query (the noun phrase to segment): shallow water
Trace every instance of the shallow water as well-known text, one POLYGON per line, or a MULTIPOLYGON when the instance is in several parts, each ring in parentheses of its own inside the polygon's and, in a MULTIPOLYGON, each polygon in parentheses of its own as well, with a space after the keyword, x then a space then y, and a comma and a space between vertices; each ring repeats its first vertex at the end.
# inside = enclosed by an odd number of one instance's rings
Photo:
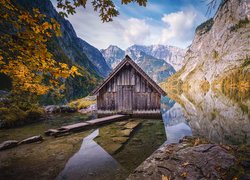
MULTIPOLYGON (((63 170, 57 177, 57 179, 124 179, 138 166, 149 156, 162 144, 165 142, 166 138, 164 129, 163 124, 161 120, 149 120, 135 119, 133 120, 141 123, 132 133, 128 138, 127 142, 115 143, 111 138, 118 137, 123 137, 113 130, 121 127, 115 123, 97 129, 88 136, 84 138, 79 151, 74 154, 69 160, 66 164, 63 170)), ((131 121, 132 119, 128 120, 131 121)))
MULTIPOLYGON (((197 94, 194 96, 184 93, 180 96, 166 97, 162 97, 162 120, 146 119, 130 119, 131 122, 138 122, 139 124, 130 134, 125 136, 119 133, 127 128, 121 123, 114 123, 99 127, 99 128, 58 138, 48 138, 41 144, 22 145, 22 146, 1 152, 0 161, 0 179, 14 179, 18 173, 20 179, 120 179, 124 179, 138 166, 157 149, 163 144, 176 143, 185 136, 189 136, 193 135, 206 138, 213 142, 237 145, 250 145, 250 139, 249 98, 232 98, 218 92, 210 91, 204 94, 197 94), (32 176, 29 175, 31 171, 32 176)), ((0 141, 11 139, 15 139, 20 140, 33 135, 43 134, 45 130, 94 118, 94 116, 88 116, 75 113, 73 114, 62 114, 53 116, 45 121, 17 128, 4 130, 0 130, 0 141)))
POLYGON ((57 114, 51 115, 46 118, 46 120, 39 122, 14 128, 8 129, 0 129, 0 143, 6 140, 18 140, 18 141, 32 136, 39 135, 43 135, 45 131, 51 128, 57 128, 64 125, 76 123, 81 122, 92 119, 96 117, 95 115, 85 115, 78 113, 66 113, 64 114, 57 114))
MULTIPOLYGON (((176 95, 170 96, 177 101, 175 103, 167 97, 162 98, 163 103, 162 114, 167 136, 167 143, 177 142, 182 137, 186 135, 192 135, 208 139, 213 142, 231 145, 250 145, 250 96, 245 94, 244 98, 238 97, 236 93, 231 97, 220 92, 210 90, 209 92, 205 93, 185 93, 178 96, 176 95)), ((237 94, 241 96, 243 94, 237 94)))

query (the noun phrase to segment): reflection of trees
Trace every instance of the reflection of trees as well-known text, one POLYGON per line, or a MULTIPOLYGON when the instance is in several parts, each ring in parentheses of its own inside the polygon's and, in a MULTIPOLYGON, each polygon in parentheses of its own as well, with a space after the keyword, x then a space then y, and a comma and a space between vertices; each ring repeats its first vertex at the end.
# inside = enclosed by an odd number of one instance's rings
POLYGON ((223 94, 224 94, 231 99, 235 100, 236 102, 240 102, 247 98, 250 99, 250 81, 249 83, 250 76, 250 72, 249 66, 246 65, 246 67, 243 66, 243 67, 232 71, 230 74, 221 79, 221 89, 223 94))
POLYGON ((201 93, 197 93, 186 92, 180 95, 169 95, 177 102, 182 105, 186 117, 192 129, 194 135, 198 135, 209 139, 213 141, 220 142, 224 143, 237 144, 245 143, 250 144, 250 135, 249 128, 250 130, 249 111, 249 98, 242 99, 242 97, 237 97, 237 93, 233 94, 234 98, 226 96, 222 93, 217 91, 211 91, 211 90, 205 94, 201 93), (237 99, 237 102, 234 100, 237 99))

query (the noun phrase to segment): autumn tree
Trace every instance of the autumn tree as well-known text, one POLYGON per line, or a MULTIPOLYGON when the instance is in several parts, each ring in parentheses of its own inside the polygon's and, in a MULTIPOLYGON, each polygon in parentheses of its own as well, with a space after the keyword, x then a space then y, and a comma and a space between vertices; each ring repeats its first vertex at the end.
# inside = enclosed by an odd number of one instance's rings
POLYGON ((67 64, 61 63, 55 61, 52 54, 48 51, 46 43, 53 35, 60 36, 60 25, 53 19, 46 21, 44 20, 46 16, 37 9, 33 9, 30 12, 17 7, 9 0, 0 0, 0 24, 1 28, 0 33, 0 41, 1 45, 0 54, 0 72, 10 77, 12 84, 12 94, 16 96, 33 95, 42 95, 47 93, 48 91, 59 90, 63 88, 63 80, 71 75, 73 76, 78 73, 77 68, 73 66, 70 69, 67 64))
MULTIPOLYGON (((98 12, 100 17, 103 22, 109 22, 113 20, 113 18, 119 15, 119 11, 117 10, 113 1, 111 0, 91 0, 91 3, 94 9, 94 10, 98 12)), ((86 6, 87 0, 57 0, 57 7, 65 11, 60 12, 60 14, 65 17, 66 15, 66 18, 68 14, 71 14, 72 15, 76 13, 76 8, 78 7, 82 7, 86 8, 86 6)), ((138 4, 141 6, 146 6, 147 2, 147 0, 121 0, 121 4, 137 3, 138 4)))
MULTIPOLYGON (((55 60, 52 53, 48 51, 46 43, 54 36, 60 36, 60 25, 53 18, 49 19, 37 9, 27 10, 21 8, 16 1, 10 0, 0 0, 0 24, 1 28, 0 33, 0 41, 1 45, 0 52, 0 72, 6 75, 11 79, 12 87, 11 94, 16 97, 24 97, 24 99, 45 94, 52 91, 56 93, 57 92, 64 88, 64 80, 70 76, 80 75, 75 66, 69 67, 67 64, 61 63, 55 60)), ((119 14, 112 0, 93 0, 92 3, 95 11, 98 11, 103 22, 108 22, 113 20, 111 19, 119 14)), ((57 0, 57 6, 62 9, 61 15, 74 14, 76 8, 81 6, 85 7, 88 0, 57 0)), ((122 0, 121 3, 126 4, 133 2, 135 2, 145 7, 147 0, 122 0)))

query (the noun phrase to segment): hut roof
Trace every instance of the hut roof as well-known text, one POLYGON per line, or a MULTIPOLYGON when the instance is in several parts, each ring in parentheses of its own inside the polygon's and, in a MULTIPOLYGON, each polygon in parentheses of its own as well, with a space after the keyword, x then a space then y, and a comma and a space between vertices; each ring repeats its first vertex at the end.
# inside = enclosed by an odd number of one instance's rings
POLYGON ((91 94, 95 95, 96 94, 98 93, 100 89, 101 89, 117 74, 122 68, 124 66, 128 63, 143 77, 144 77, 144 79, 148 81, 151 85, 158 93, 162 95, 166 95, 165 91, 164 91, 158 86, 156 82, 151 79, 134 61, 127 55, 126 55, 124 59, 119 63, 109 75, 102 83, 102 84, 98 86, 98 87, 93 90, 91 94))

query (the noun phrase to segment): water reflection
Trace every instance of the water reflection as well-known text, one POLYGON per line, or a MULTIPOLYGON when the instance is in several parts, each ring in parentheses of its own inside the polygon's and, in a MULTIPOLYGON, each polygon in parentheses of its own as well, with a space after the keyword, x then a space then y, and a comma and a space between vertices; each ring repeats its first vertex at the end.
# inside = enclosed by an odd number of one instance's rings
POLYGON ((171 98, 175 99, 178 103, 182 105, 182 110, 187 121, 192 130, 193 135, 209 139, 214 142, 228 144, 235 144, 233 145, 245 144, 250 145, 250 122, 249 107, 250 101, 249 97, 244 99, 238 98, 231 98, 226 96, 218 91, 213 91, 211 90, 205 94, 197 92, 196 93, 186 92, 178 96, 176 95, 171 95, 171 98))
POLYGON ((63 179, 63 180, 68 179, 108 179, 108 177, 110 177, 114 176, 119 173, 121 173, 122 169, 121 165, 110 155, 100 146, 93 139, 99 135, 99 131, 98 129, 85 138, 83 140, 80 150, 72 157, 69 160, 65 166, 64 170, 59 174, 57 178, 58 180, 63 179))
POLYGON ((144 120, 146 119, 129 119, 131 120, 112 123, 112 124, 101 127, 85 138, 84 138, 79 151, 69 159, 64 168, 57 178, 58 180, 67 179, 114 179, 124 179, 138 166, 157 149, 166 141, 166 138, 163 121, 152 119, 144 120), (140 123, 136 128, 132 127, 135 123, 140 123), (127 133, 131 131, 131 133, 127 133))
POLYGON ((165 143, 169 144, 172 143, 176 143, 185 136, 190 136, 192 135, 192 131, 190 127, 188 125, 184 116, 182 108, 179 104, 167 97, 163 97, 161 102, 162 104, 162 116, 164 124, 167 140, 165 143))

